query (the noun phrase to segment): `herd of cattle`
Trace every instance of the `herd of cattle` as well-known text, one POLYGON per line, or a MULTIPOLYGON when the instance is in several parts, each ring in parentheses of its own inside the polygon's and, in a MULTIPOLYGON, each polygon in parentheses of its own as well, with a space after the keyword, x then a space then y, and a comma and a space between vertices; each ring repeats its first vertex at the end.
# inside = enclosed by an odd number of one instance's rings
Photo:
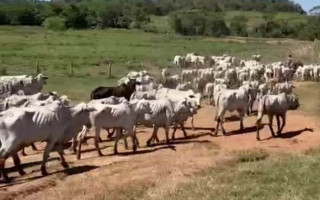
POLYGON ((167 68, 162 70, 161 79, 157 81, 147 71, 131 72, 126 76, 118 81, 118 87, 99 87, 92 91, 90 102, 71 106, 67 95, 59 96, 55 91, 47 94, 40 93, 47 78, 41 74, 35 77, 29 76, 6 76, 0 77, 2 104, 0 115, 0 174, 5 180, 9 180, 5 166, 6 159, 11 156, 18 171, 21 175, 25 174, 20 164, 19 151, 25 156, 24 148, 31 145, 36 150, 35 142, 47 142, 45 149, 41 166, 42 175, 47 175, 45 164, 50 152, 54 150, 58 152, 63 167, 69 167, 64 158, 64 145, 72 140, 70 150, 77 154, 77 158, 81 159, 81 148, 90 129, 94 128, 94 143, 99 156, 103 155, 99 147, 101 129, 107 130, 109 138, 115 137, 114 154, 118 153, 118 141, 123 137, 125 147, 128 148, 127 137, 131 137, 133 152, 139 147, 139 141, 136 135, 136 127, 143 126, 153 127, 153 132, 147 142, 147 146, 159 141, 157 132, 160 127, 164 127, 166 143, 170 143, 169 128, 173 126, 171 141, 175 139, 175 133, 179 125, 186 138, 187 134, 183 124, 190 118, 193 129, 195 124, 193 118, 201 106, 202 99, 206 98, 206 103, 215 107, 216 122, 215 134, 217 136, 220 126, 223 134, 227 134, 223 126, 225 111, 238 111, 240 119, 240 130, 244 129, 243 118, 251 114, 254 103, 258 103, 257 134, 257 140, 260 140, 259 129, 264 114, 269 115, 269 126, 272 136, 276 136, 272 127, 272 119, 276 116, 278 127, 277 135, 280 135, 286 122, 286 112, 290 109, 297 109, 299 105, 298 97, 292 93, 293 86, 291 82, 293 79, 309 81, 319 81, 320 66, 288 66, 280 62, 265 65, 259 62, 262 56, 254 55, 252 60, 237 61, 236 57, 228 56, 214 56, 210 59, 194 54, 189 54, 185 57, 179 56, 174 57, 174 64, 180 68, 180 73, 173 76, 167 68))

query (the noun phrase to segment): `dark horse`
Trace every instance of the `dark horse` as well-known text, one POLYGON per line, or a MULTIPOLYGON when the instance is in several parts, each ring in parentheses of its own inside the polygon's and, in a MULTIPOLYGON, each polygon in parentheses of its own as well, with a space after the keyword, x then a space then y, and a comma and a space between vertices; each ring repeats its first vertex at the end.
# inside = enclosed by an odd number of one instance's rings
POLYGON ((126 84, 122 84, 118 86, 114 87, 103 87, 101 86, 92 91, 91 96, 91 100, 94 99, 98 99, 107 98, 112 96, 119 97, 123 97, 129 100, 131 96, 135 91, 136 85, 137 85, 141 84, 134 79, 130 79, 130 81, 126 84))
MULTIPOLYGON (((134 79, 130 79, 130 81, 126 84, 122 84, 118 86, 114 87, 103 87, 101 86, 92 91, 90 99, 98 99, 107 98, 112 96, 119 97, 123 97, 127 99, 129 102, 131 95, 135 92, 136 86, 141 84, 134 79)), ((111 132, 110 129, 107 129, 108 133, 108 137, 111 138, 115 130, 114 128, 111 132)))

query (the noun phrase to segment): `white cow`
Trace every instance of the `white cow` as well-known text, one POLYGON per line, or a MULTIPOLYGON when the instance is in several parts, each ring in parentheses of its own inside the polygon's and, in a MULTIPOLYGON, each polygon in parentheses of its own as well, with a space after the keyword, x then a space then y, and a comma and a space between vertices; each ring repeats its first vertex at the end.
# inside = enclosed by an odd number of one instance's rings
POLYGON ((294 95, 287 95, 284 93, 282 93, 278 95, 267 95, 263 96, 259 103, 257 122, 256 121, 257 127, 257 134, 256 136, 257 140, 260 140, 259 129, 260 128, 262 119, 264 114, 267 114, 269 119, 269 125, 268 123, 272 136, 274 137, 276 136, 273 130, 272 124, 273 122, 273 117, 276 116, 278 128, 278 132, 277 133, 279 137, 286 123, 286 113, 288 109, 292 109, 294 110, 298 108, 300 106, 298 98, 294 95), (280 118, 282 118, 282 124, 280 127, 280 118))
MULTIPOLYGON (((133 129, 139 115, 143 115, 151 112, 150 106, 148 101, 144 100, 135 100, 128 103, 123 103, 115 105, 103 104, 95 104, 93 107, 97 110, 90 114, 90 120, 91 124, 95 129, 95 145, 99 156, 103 155, 99 147, 99 143, 100 133, 101 129, 116 128, 116 139, 114 147, 114 153, 116 154, 118 153, 117 146, 119 141, 122 137, 122 132, 121 134, 120 129, 124 129, 126 131, 125 135, 131 137, 133 142, 133 151, 135 152, 137 148, 135 138, 135 134, 133 129)), ((86 134, 87 131, 85 131, 84 134, 78 137, 82 140, 86 134)), ((81 140, 79 143, 79 149, 81 149, 81 140)), ((79 154, 82 152, 78 151, 79 154)), ((80 155, 78 156, 80 159, 80 155)))
POLYGON ((37 106, 22 108, 12 108, 0 114, 0 131, 1 129, 0 140, 1 144, 0 151, 0 158, 4 159, 0 166, 0 174, 2 172, 6 180, 8 177, 4 170, 5 160, 10 156, 14 157, 15 165, 18 167, 20 175, 25 173, 20 166, 20 160, 17 153, 23 147, 28 146, 32 143, 40 141, 46 141, 47 143, 45 150, 41 167, 41 171, 44 176, 48 174, 45 167, 46 162, 50 152, 55 148, 59 152, 63 167, 69 167, 63 156, 63 143, 68 139, 72 139, 64 135, 66 128, 72 123, 79 120, 79 117, 82 117, 83 112, 90 112, 85 103, 74 107, 65 107, 58 101, 53 103, 45 106, 37 106))
POLYGON ((159 127, 164 127, 165 130, 166 142, 169 143, 169 128, 172 122, 172 120, 174 116, 174 110, 171 101, 168 99, 161 99, 157 100, 150 100, 148 101, 150 105, 151 111, 151 113, 147 113, 143 115, 139 115, 136 121, 144 125, 152 125, 153 127, 153 131, 152 135, 148 141, 147 142, 148 147, 154 139, 158 140, 157 134, 159 127))
POLYGON ((243 119, 244 115, 247 111, 247 107, 249 99, 249 95, 248 91, 242 88, 234 90, 227 89, 220 92, 218 94, 216 105, 217 121, 217 125, 215 131, 215 135, 219 134, 218 133, 220 123, 224 135, 226 135, 226 132, 223 126, 223 119, 226 111, 230 111, 231 112, 235 110, 237 110, 239 114, 240 118, 240 130, 243 130, 243 119))
POLYGON ((176 66, 180 69, 184 68, 185 66, 185 60, 186 58, 182 56, 177 55, 176 57, 175 55, 173 62, 174 66, 176 66))

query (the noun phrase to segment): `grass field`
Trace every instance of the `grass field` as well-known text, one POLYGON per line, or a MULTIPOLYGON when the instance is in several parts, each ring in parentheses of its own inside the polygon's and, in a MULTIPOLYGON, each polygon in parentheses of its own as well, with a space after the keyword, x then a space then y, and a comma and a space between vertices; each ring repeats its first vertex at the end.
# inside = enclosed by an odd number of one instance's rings
POLYGON ((88 99, 89 92, 98 85, 111 85, 115 84, 117 78, 121 77, 130 70, 146 69, 155 74, 160 72, 160 68, 171 66, 172 59, 176 55, 181 55, 192 52, 195 52, 206 55, 220 55, 227 53, 242 58, 248 58, 253 54, 259 54, 263 55, 265 61, 277 61, 285 59, 288 53, 295 49, 299 49, 299 45, 305 45, 305 42, 274 40, 240 38, 232 39, 229 38, 219 39, 199 37, 186 37, 170 34, 159 34, 147 33, 136 30, 70 30, 63 32, 55 32, 47 31, 39 27, 24 27, 18 26, 14 27, 4 26, 0 26, 0 60, 1 72, 5 68, 7 74, 11 75, 18 74, 35 74, 36 70, 36 63, 38 59, 41 71, 50 77, 46 90, 54 90, 68 95, 74 100, 84 100, 88 99), (107 80, 108 61, 114 61, 113 70, 113 78, 107 80), (73 62, 74 68, 74 76, 70 78, 69 74, 71 62, 73 62))

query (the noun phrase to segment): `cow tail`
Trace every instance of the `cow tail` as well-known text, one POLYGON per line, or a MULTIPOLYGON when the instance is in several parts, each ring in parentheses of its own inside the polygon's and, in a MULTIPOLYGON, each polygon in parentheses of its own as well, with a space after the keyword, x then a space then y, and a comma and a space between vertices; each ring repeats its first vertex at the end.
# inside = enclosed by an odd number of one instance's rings
POLYGON ((267 98, 266 97, 268 96, 265 96, 261 98, 259 105, 258 112, 258 116, 257 121, 261 121, 263 117, 264 113, 265 115, 266 109, 266 102, 267 98))
POLYGON ((82 141, 85 137, 88 131, 87 127, 85 126, 83 126, 82 131, 78 134, 77 139, 79 142, 83 142, 82 141))
POLYGON ((3 108, 4 109, 0 111, 7 110, 9 107, 9 98, 6 98, 4 102, 3 108))
POLYGON ((215 104, 216 107, 215 120, 219 120, 220 116, 218 115, 219 113, 219 104, 221 96, 220 92, 218 92, 217 96, 218 94, 216 105, 215 104))

